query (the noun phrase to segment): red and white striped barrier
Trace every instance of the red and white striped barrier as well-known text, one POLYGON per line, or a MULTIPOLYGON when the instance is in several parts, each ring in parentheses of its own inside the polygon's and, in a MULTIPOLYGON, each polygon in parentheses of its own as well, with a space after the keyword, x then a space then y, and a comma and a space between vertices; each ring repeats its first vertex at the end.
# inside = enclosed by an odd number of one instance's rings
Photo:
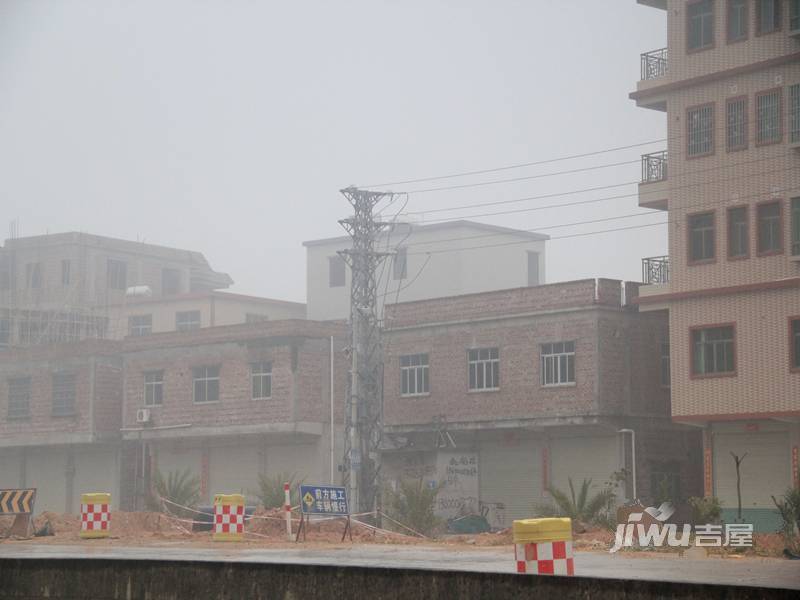
POLYGON ((111 516, 110 509, 110 502, 111 496, 107 493, 90 493, 81 495, 81 525, 80 538, 101 538, 109 536, 109 532, 111 516))
POLYGON ((515 544, 515 557, 518 573, 556 575, 574 575, 574 560, 571 540, 547 542, 515 544))
POLYGON ((287 537, 287 541, 292 541, 292 537, 291 510, 292 510, 290 496, 290 485, 287 481, 284 485, 284 491, 285 497, 284 510, 286 523, 287 537))

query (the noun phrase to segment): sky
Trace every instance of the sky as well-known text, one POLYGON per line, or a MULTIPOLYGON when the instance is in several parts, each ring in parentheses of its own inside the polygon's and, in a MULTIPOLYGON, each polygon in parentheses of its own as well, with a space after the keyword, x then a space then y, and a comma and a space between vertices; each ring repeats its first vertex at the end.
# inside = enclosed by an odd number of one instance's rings
POLYGON ((640 154, 665 148, 666 113, 637 108, 628 97, 639 78, 639 53, 666 46, 666 13, 628 0, 411 0, 225 1, 0 0, 0 233, 16 219, 20 235, 80 231, 202 251, 215 269, 232 275, 234 291, 299 301, 305 300, 305 240, 343 235, 337 220, 348 216, 350 207, 338 190, 349 185, 366 186, 513 165, 649 142, 654 144, 589 157, 456 179, 373 188, 408 193, 407 218, 422 222, 616 195, 627 197, 583 206, 474 217, 487 223, 540 231, 555 237, 547 245, 548 282, 600 276, 639 280, 642 257, 666 254, 666 225, 579 237, 574 234, 664 221, 664 214, 638 208, 636 196, 640 154), (552 199, 426 214, 422 211, 553 194, 568 193, 552 199), (522 181, 422 193, 427 188, 547 174, 522 181), (630 185, 595 193, 573 191, 622 183, 630 185), (562 175, 552 173, 610 164, 627 164, 562 175), (625 219, 561 226, 626 215, 625 219))

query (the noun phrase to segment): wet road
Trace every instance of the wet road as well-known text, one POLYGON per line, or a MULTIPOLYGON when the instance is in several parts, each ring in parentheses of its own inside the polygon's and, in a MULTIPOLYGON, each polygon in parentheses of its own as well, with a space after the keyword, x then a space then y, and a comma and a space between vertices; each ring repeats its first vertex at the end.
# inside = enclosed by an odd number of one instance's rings
MULTIPOLYGON (((99 558, 234 561, 328 565, 374 566, 404 568, 439 569, 496 572, 514 572, 513 550, 506 548, 461 548, 384 545, 364 545, 325 547, 302 547, 262 548, 229 544, 206 547, 188 547, 179 543, 164 543, 156 546, 90 545, 66 545, 8 543, 0 545, 0 557, 27 558, 99 558)), ((575 557, 576 575, 630 579, 661 580, 746 585, 800 589, 800 561, 772 559, 730 559, 691 557, 680 557, 676 555, 650 556, 613 555, 599 552, 576 552, 575 557)))

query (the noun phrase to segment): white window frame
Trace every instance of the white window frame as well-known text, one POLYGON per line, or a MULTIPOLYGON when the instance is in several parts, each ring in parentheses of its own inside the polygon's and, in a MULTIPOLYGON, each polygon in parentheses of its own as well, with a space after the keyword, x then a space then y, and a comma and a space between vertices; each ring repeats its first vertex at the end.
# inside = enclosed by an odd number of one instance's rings
POLYGON ((208 404, 220 401, 220 366, 201 366, 192 368, 192 389, 193 403, 198 404, 208 404), (198 400, 198 383, 203 385, 203 393, 204 399, 198 400), (209 387, 211 384, 211 389, 216 388, 216 398, 209 400, 209 387))
POLYGON ((467 353, 468 363, 468 392, 481 392, 496 391, 500 389, 499 352, 499 347, 470 348, 467 353))
POLYGON ((143 375, 144 383, 144 405, 147 407, 155 407, 163 405, 163 370, 145 371, 143 375))
POLYGON ((201 314, 199 310, 191 310, 187 311, 176 311, 175 323, 176 331, 191 331, 201 328, 202 320, 201 314), (196 319, 189 319, 195 315, 196 315, 196 319))
POLYGON ((137 315, 131 315, 128 319, 128 335, 134 337, 140 337, 152 334, 152 314, 141 314, 137 315), (140 321, 147 318, 146 324, 140 321))
POLYGON ((272 361, 252 362, 250 371, 251 377, 251 399, 256 400, 266 400, 272 398, 272 361), (260 392, 257 396, 256 390, 257 386, 260 392), (269 391, 265 396, 264 392, 265 388, 269 391))
POLYGON ((540 374, 541 387, 560 387, 576 385, 575 364, 575 341, 561 341, 542 344, 540 348, 541 359, 540 374))
POLYGON ((400 389, 401 397, 405 397, 426 396, 430 394, 429 365, 429 353, 418 353, 416 354, 404 355, 400 356, 400 389))

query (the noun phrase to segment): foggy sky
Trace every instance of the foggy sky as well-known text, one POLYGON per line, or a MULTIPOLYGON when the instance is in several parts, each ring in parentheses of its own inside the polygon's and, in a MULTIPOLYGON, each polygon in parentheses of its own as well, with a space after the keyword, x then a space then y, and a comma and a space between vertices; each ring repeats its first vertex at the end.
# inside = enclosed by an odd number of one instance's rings
MULTIPOLYGON (((202 251, 215 269, 232 274, 235 291, 295 300, 305 298, 304 240, 343 234, 336 220, 350 213, 338 189, 350 184, 364 185, 515 164, 664 138, 666 114, 637 108, 627 97, 639 76, 639 54, 666 45, 666 14, 628 0, 456 0, 222 1, 0 0, 0 234, 5 239, 9 221, 19 218, 21 235, 76 230, 202 251)), ((639 279, 641 257, 666 254, 666 226, 549 242, 547 273, 550 282, 593 276, 639 279)), ((408 212, 508 199, 639 180, 639 164, 585 173, 455 191, 409 195, 408 212)), ((547 210, 475 219, 500 225, 532 228, 640 212, 635 196, 582 208, 547 210)), ((664 144, 616 153, 446 182, 437 185, 528 175, 631 160, 664 144)), ((655 222, 666 217, 656 215, 567 228, 541 230, 551 236, 655 222)), ((636 193, 634 185, 573 199, 636 193)), ((438 217, 470 216, 487 208, 434 215, 438 217)), ((394 187, 398 191, 432 187, 417 184, 394 187)), ((544 201, 533 201, 508 207, 525 209, 544 201)))

